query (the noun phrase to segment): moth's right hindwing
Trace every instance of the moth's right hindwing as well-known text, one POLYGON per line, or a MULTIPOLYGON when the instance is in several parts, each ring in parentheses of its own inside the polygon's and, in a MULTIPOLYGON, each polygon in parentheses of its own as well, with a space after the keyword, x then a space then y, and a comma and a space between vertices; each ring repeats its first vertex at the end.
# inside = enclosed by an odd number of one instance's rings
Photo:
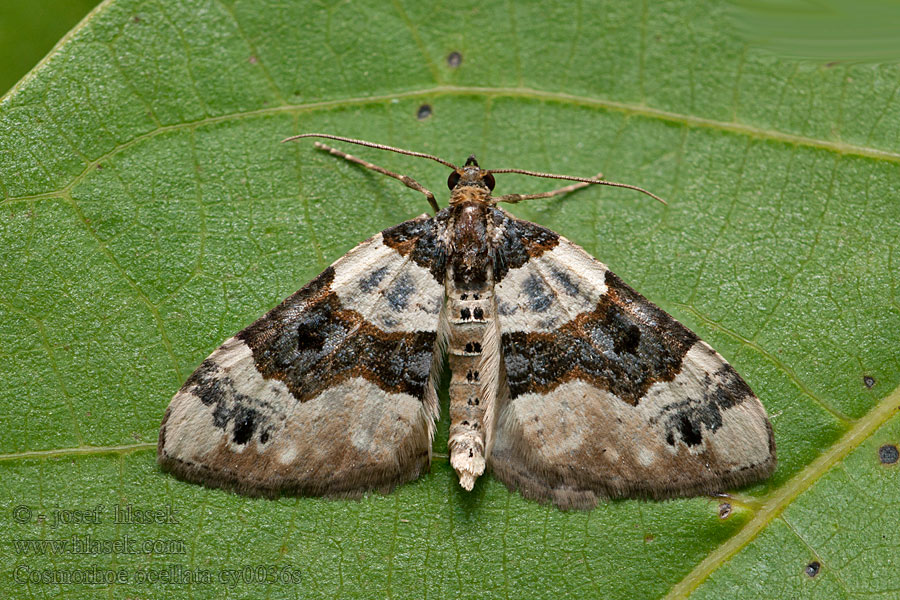
POLYGON ((213 352, 190 377, 173 398, 163 420, 158 443, 158 460, 163 468, 187 480, 254 495, 284 492, 308 495, 355 496, 367 490, 386 491, 429 470, 434 422, 438 415, 435 385, 441 362, 437 328, 445 290, 427 260, 434 252, 417 252, 418 244, 433 243, 433 220, 423 216, 380 233, 350 251, 310 283, 213 352))

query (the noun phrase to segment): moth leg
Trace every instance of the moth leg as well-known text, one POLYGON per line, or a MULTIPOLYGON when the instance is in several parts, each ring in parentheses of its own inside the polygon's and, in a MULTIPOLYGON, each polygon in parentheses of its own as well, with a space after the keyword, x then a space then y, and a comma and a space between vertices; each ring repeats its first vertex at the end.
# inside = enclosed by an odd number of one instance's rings
MULTIPOLYGON (((331 154, 342 158, 348 161, 396 179, 402 182, 408 187, 424 194, 435 213, 439 212, 440 208, 435 198, 434 194, 409 176, 398 174, 352 155, 327 145, 319 142, 315 142, 315 147, 319 149, 327 151, 331 154)), ((570 188, 575 189, 580 186, 569 186, 570 188)), ((589 184, 581 184, 582 187, 589 184)))
MULTIPOLYGON (((492 198, 496 202, 517 203, 524 200, 548 198, 567 193, 592 185, 590 183, 581 182, 563 187, 547 192, 536 194, 510 194, 492 198)), ((591 179, 599 181, 603 177, 602 173, 599 173, 591 179)))

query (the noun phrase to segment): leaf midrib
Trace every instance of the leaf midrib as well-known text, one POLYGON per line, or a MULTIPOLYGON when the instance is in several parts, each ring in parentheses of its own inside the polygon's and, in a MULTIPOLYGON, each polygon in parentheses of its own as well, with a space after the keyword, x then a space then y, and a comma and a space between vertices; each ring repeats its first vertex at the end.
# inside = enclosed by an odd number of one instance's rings
POLYGON ((557 102, 624 113, 628 115, 657 119, 664 122, 737 134, 759 139, 824 150, 843 155, 865 157, 900 164, 900 153, 849 143, 825 140, 763 128, 737 122, 721 121, 658 109, 642 105, 541 90, 525 87, 488 87, 439 85, 432 87, 385 95, 355 97, 296 104, 288 104, 220 115, 177 124, 162 126, 135 137, 86 164, 84 169, 65 186, 53 191, 20 196, 7 196, 0 202, 0 206, 14 202, 56 198, 69 191, 86 177, 93 168, 124 150, 145 140, 165 133, 243 118, 381 103, 393 100, 437 96, 466 96, 479 95, 489 99, 504 97, 557 102))
POLYGON ((4 454, 0 454, 0 462, 20 460, 56 458, 67 456, 96 455, 107 454, 127 454, 132 452, 156 448, 157 442, 143 442, 145 443, 124 444, 109 446, 80 446, 67 448, 43 450, 33 450, 4 454))

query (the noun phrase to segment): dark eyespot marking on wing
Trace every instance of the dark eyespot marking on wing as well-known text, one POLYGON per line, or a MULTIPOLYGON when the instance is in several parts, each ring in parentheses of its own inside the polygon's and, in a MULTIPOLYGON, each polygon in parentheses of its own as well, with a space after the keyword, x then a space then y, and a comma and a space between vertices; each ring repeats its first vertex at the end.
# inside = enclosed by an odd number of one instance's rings
POLYGON ((558 282, 565 293, 570 296, 578 296, 581 292, 579 286, 571 280, 568 273, 551 265, 550 272, 554 280, 558 282))
POLYGON ((553 293, 543 282, 537 274, 532 273, 523 283, 522 290, 528 298, 528 306, 531 311, 536 312, 544 312, 551 306, 553 293))
POLYGON ((707 373, 695 390, 680 401, 672 403, 665 407, 661 415, 651 420, 653 422, 662 421, 666 432, 666 442, 673 447, 677 439, 681 439, 688 447, 702 444, 704 432, 711 434, 718 430, 723 424, 722 412, 735 406, 754 393, 731 366, 726 366, 711 374, 707 373))
MULTIPOLYGON (((240 392, 232 379, 222 374, 214 361, 207 359, 182 386, 182 390, 190 390, 206 407, 212 407, 211 413, 213 426, 224 431, 232 424, 232 442, 243 445, 249 442, 256 431, 266 432, 272 429, 266 414, 272 415, 272 407, 264 404, 265 409, 260 412, 260 401, 240 392)), ((268 440, 268 432, 260 435, 261 444, 268 440)))
POLYGON ((367 293, 376 288, 381 282, 387 273, 389 267, 383 266, 374 270, 361 278, 360 277, 359 285, 360 291, 367 293))
POLYGON ((244 408, 235 415, 234 422, 233 441, 237 444, 244 445, 251 439, 257 424, 257 412, 249 408, 244 408))
POLYGON ((416 294, 416 288, 412 278, 407 273, 403 273, 385 292, 385 296, 393 310, 400 312, 407 308, 410 298, 416 294))

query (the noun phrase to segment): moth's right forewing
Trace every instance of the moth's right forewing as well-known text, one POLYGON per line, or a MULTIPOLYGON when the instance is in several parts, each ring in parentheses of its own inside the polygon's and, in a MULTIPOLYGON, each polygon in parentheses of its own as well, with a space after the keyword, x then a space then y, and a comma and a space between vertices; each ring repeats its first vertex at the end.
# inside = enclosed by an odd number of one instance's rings
POLYGON ((490 464, 496 477, 527 497, 552 502, 563 508, 588 508, 607 497, 640 497, 663 498, 719 492, 768 477, 775 468, 775 450, 772 429, 762 405, 740 376, 722 357, 679 322, 641 296, 578 246, 559 236, 558 244, 539 254, 535 252, 497 287, 504 365, 510 396, 501 410, 490 464))

